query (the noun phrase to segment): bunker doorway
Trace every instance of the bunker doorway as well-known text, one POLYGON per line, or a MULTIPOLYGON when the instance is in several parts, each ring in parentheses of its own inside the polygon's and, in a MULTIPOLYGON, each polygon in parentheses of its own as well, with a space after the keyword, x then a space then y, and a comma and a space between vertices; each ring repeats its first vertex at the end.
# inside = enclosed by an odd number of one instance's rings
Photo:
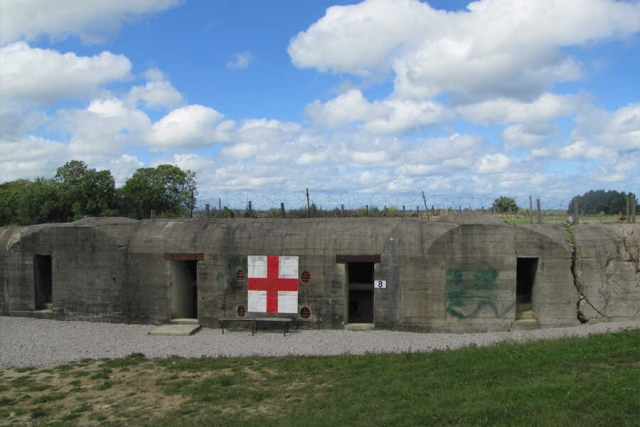
POLYGON ((183 261, 177 261, 175 260, 171 262, 171 303, 172 319, 185 318, 197 319, 198 315, 197 298, 197 261, 193 260, 183 261))
POLYGON ((538 264, 538 258, 517 258, 516 296, 516 320, 522 320, 535 319, 535 314, 533 310, 533 304, 532 296, 538 264))
POLYGON ((373 323, 374 303, 373 285, 374 279, 374 263, 370 262, 349 262, 347 265, 348 287, 348 323, 373 323))
POLYGON ((34 255, 34 288, 35 310, 52 310, 53 283, 52 257, 49 255, 34 255))

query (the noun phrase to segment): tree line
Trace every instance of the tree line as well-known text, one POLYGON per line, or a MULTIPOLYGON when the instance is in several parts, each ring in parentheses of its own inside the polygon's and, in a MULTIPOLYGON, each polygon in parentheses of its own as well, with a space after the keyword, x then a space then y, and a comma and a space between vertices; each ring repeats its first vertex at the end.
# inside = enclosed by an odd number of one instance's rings
POLYGON ((180 217, 189 216, 193 213, 197 192, 195 173, 189 170, 184 171, 173 165, 165 164, 152 168, 138 168, 121 188, 116 188, 114 179, 110 171, 90 168, 82 161, 73 160, 58 168, 53 178, 20 179, 0 184, 0 225, 25 225, 74 221, 87 216, 124 216, 137 219, 147 218, 154 209, 160 217, 180 217))
MULTIPOLYGON (((574 208, 577 201, 580 213, 591 214, 617 215, 626 212, 628 197, 629 194, 612 190, 608 191, 602 190, 592 190, 580 196, 573 197, 568 206, 568 213, 574 213, 574 208)), ((640 210, 637 197, 635 197, 637 206, 637 210, 640 210)))

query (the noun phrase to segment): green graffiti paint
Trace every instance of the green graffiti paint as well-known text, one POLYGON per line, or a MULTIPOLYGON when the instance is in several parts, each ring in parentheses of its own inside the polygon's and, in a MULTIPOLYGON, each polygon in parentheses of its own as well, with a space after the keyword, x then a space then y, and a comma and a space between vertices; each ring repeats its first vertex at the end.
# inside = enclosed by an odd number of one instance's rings
POLYGON ((490 309, 498 318, 497 297, 496 289, 499 271, 493 268, 490 265, 486 264, 472 272, 466 272, 461 269, 450 269, 446 271, 446 290, 447 304, 446 311, 450 316, 460 319, 477 317, 483 310, 490 309))

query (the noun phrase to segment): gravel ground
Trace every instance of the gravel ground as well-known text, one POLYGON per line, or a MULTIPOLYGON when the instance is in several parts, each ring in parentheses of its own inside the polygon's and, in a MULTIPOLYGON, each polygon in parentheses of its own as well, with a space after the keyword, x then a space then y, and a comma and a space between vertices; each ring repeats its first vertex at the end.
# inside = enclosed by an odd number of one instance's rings
POLYGON ((82 359, 113 358, 123 357, 133 353, 142 353, 151 358, 175 355, 191 358, 205 356, 244 356, 325 355, 417 351, 430 351, 438 349, 455 349, 475 344, 481 346, 507 341, 516 342, 572 336, 581 336, 640 328, 640 321, 612 323, 601 323, 565 328, 543 329, 528 331, 500 332, 466 334, 416 333, 389 331, 376 331, 354 332, 339 330, 314 330, 292 331, 285 337, 278 331, 260 332, 254 336, 245 331, 232 331, 223 335, 219 329, 203 329, 191 337, 168 337, 147 335, 157 326, 149 325, 133 325, 81 322, 69 322, 12 317, 0 317, 0 367, 53 366, 82 359))

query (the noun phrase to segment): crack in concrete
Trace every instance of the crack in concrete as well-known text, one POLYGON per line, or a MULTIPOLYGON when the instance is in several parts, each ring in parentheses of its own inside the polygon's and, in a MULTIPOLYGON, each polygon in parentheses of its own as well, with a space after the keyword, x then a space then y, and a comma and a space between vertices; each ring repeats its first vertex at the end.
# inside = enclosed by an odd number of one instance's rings
POLYGON ((571 224, 567 224, 564 228, 568 239, 572 249, 571 252, 571 271, 573 278, 573 283, 579 296, 578 300, 576 303, 576 312, 577 318, 582 324, 589 323, 589 318, 584 313, 583 308, 585 303, 591 307, 594 311, 604 318, 607 317, 602 313, 585 297, 581 280, 581 259, 577 252, 577 247, 575 243, 575 237, 571 229, 571 224))

